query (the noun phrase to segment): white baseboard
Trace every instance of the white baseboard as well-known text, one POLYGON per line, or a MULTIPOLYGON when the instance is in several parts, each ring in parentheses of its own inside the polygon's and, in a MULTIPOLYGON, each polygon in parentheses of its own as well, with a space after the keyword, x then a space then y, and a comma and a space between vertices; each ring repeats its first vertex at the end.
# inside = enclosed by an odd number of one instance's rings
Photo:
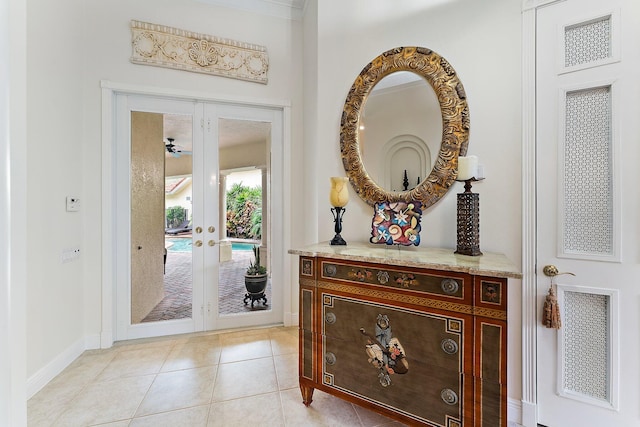
POLYGON ((101 347, 101 338, 100 334, 91 334, 93 335, 89 335, 85 336, 84 343, 84 348, 85 350, 94 349, 100 349, 101 347))
POLYGON ((299 323, 299 318, 298 313, 286 313, 285 316, 285 320, 284 325, 287 326, 297 326, 299 323))
POLYGON ((84 352, 87 340, 83 337, 75 342, 33 375, 27 379, 26 389, 27 393, 27 399, 29 399, 44 387, 49 382, 59 374, 77 358, 84 352))
POLYGON ((522 419, 521 424, 525 427, 537 427, 537 420, 536 405, 532 403, 526 402, 521 402, 522 410, 522 419))
POLYGON ((113 346, 114 339, 113 336, 113 331, 109 329, 110 330, 103 330, 100 336, 101 338, 100 344, 100 348, 109 348, 113 346))
POLYGON ((518 425, 522 424, 522 402, 519 400, 508 398, 507 401, 507 419, 510 424, 514 423, 518 425))

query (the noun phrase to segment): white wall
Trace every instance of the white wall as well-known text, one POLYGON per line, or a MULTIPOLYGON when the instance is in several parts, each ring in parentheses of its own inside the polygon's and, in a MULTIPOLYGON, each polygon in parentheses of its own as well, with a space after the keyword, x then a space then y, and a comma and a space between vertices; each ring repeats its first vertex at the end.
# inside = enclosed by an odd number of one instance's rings
MULTIPOLYGON (((380 0, 315 0, 318 9, 317 84, 316 143, 305 157, 311 156, 319 167, 305 185, 305 192, 316 195, 318 240, 329 240, 334 233, 328 198, 330 176, 346 175, 340 160, 339 141, 340 118, 345 98, 356 77, 365 65, 384 51, 394 47, 418 45, 433 49, 448 60, 456 70, 466 90, 470 107, 471 127, 469 154, 476 154, 485 166, 486 180, 473 186, 480 195, 480 243, 482 251, 504 252, 517 266, 521 261, 521 184, 520 175, 521 47, 520 2, 509 0, 442 0, 438 1, 402 0, 391 2, 380 0)), ((422 224, 422 246, 456 248, 456 193, 461 192, 461 184, 457 183, 444 199, 425 212, 422 224)), ((509 397, 518 398, 521 392, 520 282, 511 280, 509 292, 509 397)), ((348 241, 368 241, 373 210, 353 193, 345 215, 342 236, 348 241)), ((305 118, 305 132, 310 120, 305 118)))
POLYGON ((28 3, 29 46, 28 51, 29 188, 28 192, 29 214, 28 255, 38 266, 29 270, 27 317, 27 376, 33 378, 85 346, 98 346, 101 329, 101 258, 112 254, 101 254, 101 178, 101 79, 122 84, 200 93, 213 97, 290 101, 292 128, 288 130, 294 145, 301 141, 302 102, 301 23, 279 18, 236 11, 186 0, 115 0, 106 2, 93 0, 64 0, 57 2, 33 0, 28 3), (130 23, 132 19, 150 22, 265 46, 270 56, 269 84, 265 85, 209 75, 131 64, 130 23), (81 246, 81 260, 61 265, 60 252, 64 247, 81 246), (79 196, 82 201, 81 213, 65 213, 64 200, 65 195, 79 196))
POLYGON ((82 0, 63 0, 59 2, 33 1, 27 2, 27 163, 29 172, 27 182, 28 259, 33 261, 28 271, 27 300, 27 376, 31 377, 56 356, 83 340, 83 294, 86 287, 83 281, 85 247, 82 243, 86 206, 83 185, 83 152, 87 144, 83 137, 83 117, 82 92, 84 41, 82 34, 82 0), (75 247, 82 247, 80 261, 61 264, 61 250, 75 247), (80 197, 82 212, 66 212, 65 196, 80 197))
POLYGON ((0 425, 7 426, 15 425, 19 426, 26 425, 26 317, 26 292, 25 288, 27 267, 26 244, 27 219, 26 214, 26 117, 26 33, 26 5, 24 1, 12 0, 0 0, 0 115, 0 216, 0 226, 4 232, 0 244, 0 350, 0 417, 0 425))
POLYGON ((165 210, 171 207, 180 206, 187 210, 187 219, 192 219, 192 192, 193 188, 192 181, 190 180, 186 183, 182 183, 178 191, 171 194, 165 194, 165 210))
MULTIPOLYGON (((304 214, 299 216, 304 218, 304 225, 293 229, 297 231, 292 234, 292 242, 295 246, 316 242, 318 238, 318 228, 313 226, 315 216, 322 215, 318 208, 328 201, 328 196, 320 201, 315 191, 317 184, 317 170, 324 168, 318 166, 315 153, 325 147, 333 147, 333 139, 327 142, 319 139, 318 127, 322 125, 318 116, 318 92, 319 88, 318 79, 318 9, 317 0, 309 0, 306 9, 304 19, 304 47, 303 52, 304 58, 304 135, 302 149, 299 153, 301 160, 298 169, 292 171, 292 196, 298 199, 304 207, 304 214)), ((295 308, 299 305, 297 300, 293 302, 295 308)), ((331 213, 326 211, 327 218, 331 218, 331 213)), ((295 271, 292 277, 296 277, 297 271, 295 271)), ((329 186, 328 179, 325 184, 329 186)))

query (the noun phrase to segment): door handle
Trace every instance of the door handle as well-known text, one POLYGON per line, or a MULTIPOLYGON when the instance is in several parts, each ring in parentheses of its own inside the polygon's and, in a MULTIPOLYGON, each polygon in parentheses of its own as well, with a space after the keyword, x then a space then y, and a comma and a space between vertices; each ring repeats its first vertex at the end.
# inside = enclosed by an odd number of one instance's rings
POLYGON ((215 231, 215 227, 213 226, 209 226, 208 228, 208 232, 213 233, 215 231))
POLYGON ((200 247, 201 247, 203 243, 202 242, 201 240, 197 240, 195 243, 195 246, 200 247))
POLYGON ((547 265, 543 267, 543 273, 548 277, 554 277, 560 275, 568 274, 574 276, 575 276, 575 274, 570 272, 559 272, 558 268, 554 265, 547 265))
POLYGON ((202 227, 198 226, 195 229, 196 233, 198 234, 202 233, 203 230, 202 227))
POLYGON ((209 240, 208 243, 209 246, 212 247, 215 245, 215 241, 213 240, 209 240))

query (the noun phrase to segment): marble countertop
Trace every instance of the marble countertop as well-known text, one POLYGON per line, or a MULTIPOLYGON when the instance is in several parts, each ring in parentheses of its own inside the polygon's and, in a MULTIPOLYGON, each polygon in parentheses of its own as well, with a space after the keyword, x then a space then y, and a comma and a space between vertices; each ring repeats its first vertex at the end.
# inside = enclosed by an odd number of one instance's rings
POLYGON ((471 256, 455 254, 453 249, 410 247, 376 245, 366 242, 350 242, 345 246, 331 246, 327 241, 289 250, 289 254, 366 262, 381 263, 391 265, 434 269, 468 273, 476 275, 485 275, 494 277, 521 278, 522 275, 516 267, 505 255, 498 253, 484 253, 480 256, 471 256))

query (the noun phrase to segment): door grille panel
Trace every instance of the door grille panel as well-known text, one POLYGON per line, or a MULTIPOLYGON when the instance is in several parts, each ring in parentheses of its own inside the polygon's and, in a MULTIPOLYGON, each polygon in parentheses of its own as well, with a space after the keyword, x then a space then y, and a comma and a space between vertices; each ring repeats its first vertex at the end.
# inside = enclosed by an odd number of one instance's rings
POLYGON ((583 23, 566 27, 564 37, 565 44, 564 49, 564 63, 565 67, 570 67, 587 64, 607 59, 611 57, 611 16, 607 16, 598 19, 583 23))
POLYGON ((605 295, 568 291, 564 293, 564 310, 561 341, 563 355, 562 366, 562 391, 585 396, 594 399, 608 401, 610 397, 610 380, 609 376, 610 352, 609 320, 610 312, 610 297, 605 295))
POLYGON ((613 171, 611 87, 605 86, 566 93, 565 106, 564 165, 563 172, 564 192, 563 232, 562 253, 567 254, 582 254, 600 256, 612 256, 614 252, 613 188, 613 171))

